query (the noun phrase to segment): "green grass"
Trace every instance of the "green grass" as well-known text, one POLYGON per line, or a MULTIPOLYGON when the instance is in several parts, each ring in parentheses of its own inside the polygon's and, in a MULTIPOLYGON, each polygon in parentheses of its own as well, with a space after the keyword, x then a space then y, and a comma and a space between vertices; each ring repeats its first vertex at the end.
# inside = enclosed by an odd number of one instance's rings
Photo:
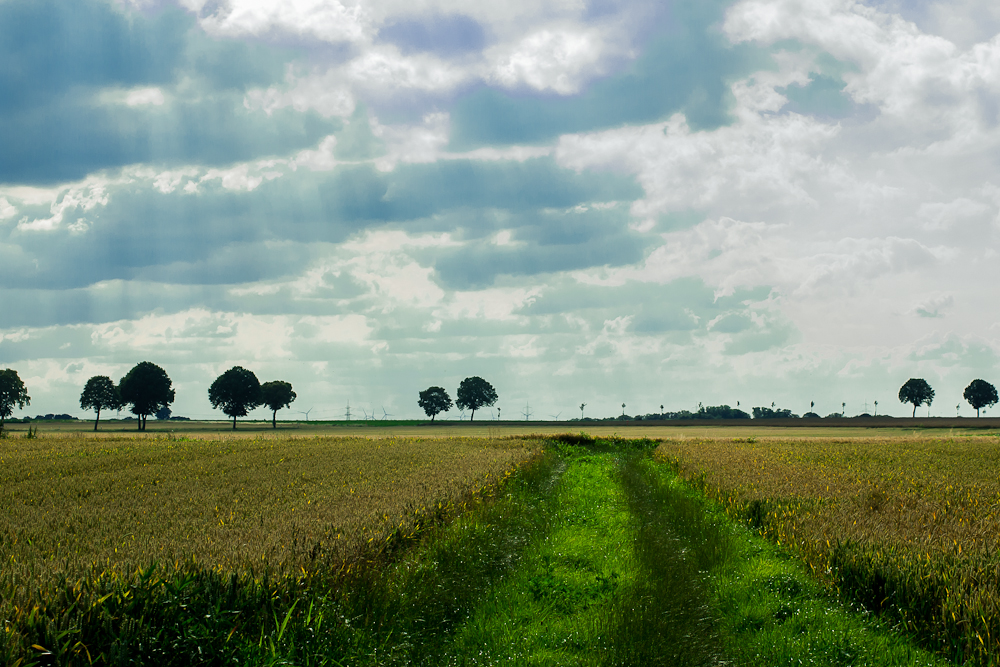
POLYGON ((945 665, 949 663, 922 650, 878 622, 839 603, 834 594, 813 579, 802 562, 728 519, 721 507, 679 482, 669 467, 646 459, 639 461, 633 479, 625 482, 634 494, 645 496, 647 506, 656 508, 654 521, 668 521, 698 564, 712 600, 715 622, 728 661, 737 665, 831 665, 945 665))

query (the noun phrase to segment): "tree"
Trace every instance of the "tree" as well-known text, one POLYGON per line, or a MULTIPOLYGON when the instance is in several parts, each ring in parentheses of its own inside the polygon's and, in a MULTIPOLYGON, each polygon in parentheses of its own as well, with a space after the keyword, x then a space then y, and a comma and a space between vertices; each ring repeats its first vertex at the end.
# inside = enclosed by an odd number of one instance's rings
POLYGON ((289 382, 275 380, 267 382, 261 385, 260 389, 261 393, 261 402, 272 410, 272 427, 276 429, 276 412, 280 409, 290 407, 290 403, 296 399, 296 393, 292 390, 292 386, 289 382))
POLYGON ((453 404, 452 399, 444 388, 437 386, 433 386, 423 391, 419 392, 418 399, 418 404, 424 411, 426 415, 430 417, 433 423, 437 413, 449 411, 453 404))
POLYGON ((964 397, 977 412, 977 419, 979 416, 979 412, 981 408, 995 405, 1000 398, 995 387, 991 384, 981 379, 974 379, 964 391, 964 397))
POLYGON ((169 421, 171 417, 172 411, 169 407, 165 406, 156 411, 155 416, 157 420, 169 421))
POLYGON ((30 400, 25 387, 16 370, 12 369, 5 369, 0 372, 0 434, 3 430, 5 419, 12 415, 15 406, 19 409, 23 409, 26 405, 30 405, 30 400))
POLYGON ((119 390, 108 376, 93 376, 87 381, 80 397, 80 405, 83 410, 92 409, 96 411, 94 431, 97 432, 101 410, 106 408, 113 409, 118 409, 122 406, 121 396, 119 390))
POLYGON ((213 382, 208 391, 208 396, 213 408, 222 409, 224 413, 233 418, 233 430, 236 430, 236 420, 238 416, 246 416, 250 410, 262 405, 261 388, 259 381, 253 372, 239 366, 235 366, 222 374, 213 382))
POLYGON ((915 417, 915 411, 918 406, 922 404, 931 405, 935 395, 934 391, 928 383, 923 379, 910 378, 899 390, 898 397, 901 403, 910 403, 914 406, 912 416, 915 417))
POLYGON ((470 422, 474 419, 475 409, 494 405, 498 399, 498 395, 491 384, 478 376, 474 376, 465 379, 461 382, 457 392, 457 400, 455 404, 459 409, 471 409, 470 422))
POLYGON ((174 401, 175 395, 170 378, 162 368, 148 361, 143 361, 134 366, 120 381, 118 387, 120 393, 122 406, 130 406, 130 411, 138 417, 138 430, 145 431, 147 416, 156 413, 160 408, 165 407, 174 401))

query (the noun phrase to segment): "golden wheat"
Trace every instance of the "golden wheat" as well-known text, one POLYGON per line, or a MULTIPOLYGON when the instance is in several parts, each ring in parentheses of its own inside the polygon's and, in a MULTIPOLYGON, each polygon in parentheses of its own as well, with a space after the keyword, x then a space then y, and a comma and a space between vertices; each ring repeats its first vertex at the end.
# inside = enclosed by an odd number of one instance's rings
POLYGON ((163 564, 192 560, 211 569, 251 572, 298 573, 316 567, 330 567, 394 534, 405 533, 442 505, 504 478, 538 446, 524 441, 465 438, 423 440, 411 438, 273 438, 190 441, 131 437, 97 439, 55 438, 0 440, 0 557, 5 574, 33 587, 56 578, 134 571, 156 562, 163 564))

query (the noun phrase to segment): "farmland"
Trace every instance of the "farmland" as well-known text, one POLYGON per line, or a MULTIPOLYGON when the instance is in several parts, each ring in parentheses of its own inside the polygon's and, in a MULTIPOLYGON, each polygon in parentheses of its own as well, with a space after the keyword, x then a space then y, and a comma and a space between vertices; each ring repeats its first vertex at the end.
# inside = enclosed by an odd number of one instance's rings
MULTIPOLYGON (((875 479, 884 506, 895 501, 894 483, 924 498, 930 507, 953 507, 959 497, 978 499, 946 537, 986 559, 989 479, 976 471, 993 438, 961 438, 958 445, 898 436, 893 440, 705 437, 718 431, 686 430, 673 440, 521 435, 493 424, 427 428, 422 438, 394 435, 414 427, 381 425, 374 437, 333 437, 328 434, 248 429, 233 435, 204 426, 189 433, 155 432, 142 434, 72 430, 30 439, 24 431, 0 441, 0 618, 0 662, 31 664, 300 664, 304 665, 517 664, 820 664, 939 665, 939 659, 914 647, 906 637, 920 637, 940 654, 949 652, 927 640, 927 628, 898 622, 903 635, 845 608, 831 592, 829 567, 867 551, 805 547, 841 530, 817 512, 875 479), (858 463, 874 457, 877 445, 910 448, 866 468, 858 463), (937 460, 946 447, 966 447, 945 464, 937 460), (732 519, 753 524, 753 531, 733 527, 732 519), (790 547, 808 567, 783 556, 790 547), (907 478, 900 469, 919 463, 907 478), (963 532, 974 519, 979 531, 963 532)), ((843 536, 884 550, 911 548, 920 532, 915 529, 896 540, 873 524, 843 536)), ((935 533, 931 559, 943 573, 968 576, 934 554, 948 554, 945 537, 935 533)), ((981 651, 972 664, 991 664, 981 651)))
POLYGON ((447 502, 504 476, 531 455, 532 443, 473 439, 427 440, 341 438, 190 440, 118 437, 97 439, 55 438, 0 442, 0 482, 5 510, 0 518, 0 541, 6 562, 5 574, 47 580, 56 572, 76 577, 98 566, 126 572, 156 562, 194 561, 211 568, 284 574, 315 566, 317 559, 325 568, 349 558, 361 543, 409 529, 434 503, 447 502))
POLYGON ((761 535, 799 555, 817 576, 830 582, 849 598, 918 637, 928 647, 955 660, 993 664, 1000 652, 1000 559, 996 548, 1000 540, 1000 450, 996 437, 867 438, 857 439, 814 439, 750 438, 668 440, 659 445, 655 456, 676 468, 681 476, 723 505, 732 518, 748 523, 761 535))

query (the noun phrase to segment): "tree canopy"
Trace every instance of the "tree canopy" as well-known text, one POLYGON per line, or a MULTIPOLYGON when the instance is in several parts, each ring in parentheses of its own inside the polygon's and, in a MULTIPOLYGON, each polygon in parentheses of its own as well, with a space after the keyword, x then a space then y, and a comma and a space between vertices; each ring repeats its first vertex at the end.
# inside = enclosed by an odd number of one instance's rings
POLYGON ((977 412, 977 419, 979 416, 980 409, 984 407, 990 407, 996 404, 1000 398, 994 385, 981 379, 974 379, 964 391, 964 397, 977 412))
POLYGON ((443 387, 433 386, 423 391, 419 392, 418 400, 418 404, 430 418, 434 421, 436 414, 449 411, 453 404, 452 399, 443 387))
POLYGON ((94 431, 97 431, 101 410, 106 408, 113 409, 119 409, 122 405, 121 396, 119 390, 108 376, 92 376, 87 382, 80 396, 80 405, 82 409, 93 409, 96 413, 94 431))
POLYGON ((776 409, 765 407, 753 407, 752 411, 754 419, 769 419, 792 418, 798 418, 797 414, 792 413, 790 409, 776 409))
POLYGON ((272 411, 272 427, 276 429, 276 412, 280 409, 289 407, 291 402, 296 399, 296 393, 294 392, 290 383, 283 381, 277 380, 264 383, 260 386, 261 396, 261 401, 263 405, 267 405, 272 411))
POLYGON ((470 421, 474 420, 474 413, 478 408, 494 405, 498 398, 496 391, 490 383, 478 376, 474 376, 462 380, 458 389, 456 405, 459 409, 472 409, 470 421))
POLYGON ((208 396, 213 408, 222 409, 224 413, 232 417, 233 421, 233 430, 236 430, 236 420, 238 416, 246 416, 250 410, 262 405, 261 388, 259 381, 253 372, 239 366, 235 366, 218 376, 208 390, 208 396))
POLYGON ((898 397, 901 403, 909 403, 913 405, 913 412, 912 416, 915 417, 915 410, 922 404, 931 405, 935 395, 935 391, 931 387, 923 378, 910 378, 899 390, 898 397))
POLYGON ((0 371, 0 432, 2 432, 5 419, 12 415, 15 406, 19 409, 23 409, 25 405, 30 405, 30 398, 23 383, 15 369, 5 369, 0 371))
POLYGON ((138 430, 145 430, 147 417, 173 402, 175 395, 170 378, 162 368, 157 365, 144 360, 132 368, 120 381, 118 386, 123 406, 130 405, 130 411, 138 417, 138 430))

